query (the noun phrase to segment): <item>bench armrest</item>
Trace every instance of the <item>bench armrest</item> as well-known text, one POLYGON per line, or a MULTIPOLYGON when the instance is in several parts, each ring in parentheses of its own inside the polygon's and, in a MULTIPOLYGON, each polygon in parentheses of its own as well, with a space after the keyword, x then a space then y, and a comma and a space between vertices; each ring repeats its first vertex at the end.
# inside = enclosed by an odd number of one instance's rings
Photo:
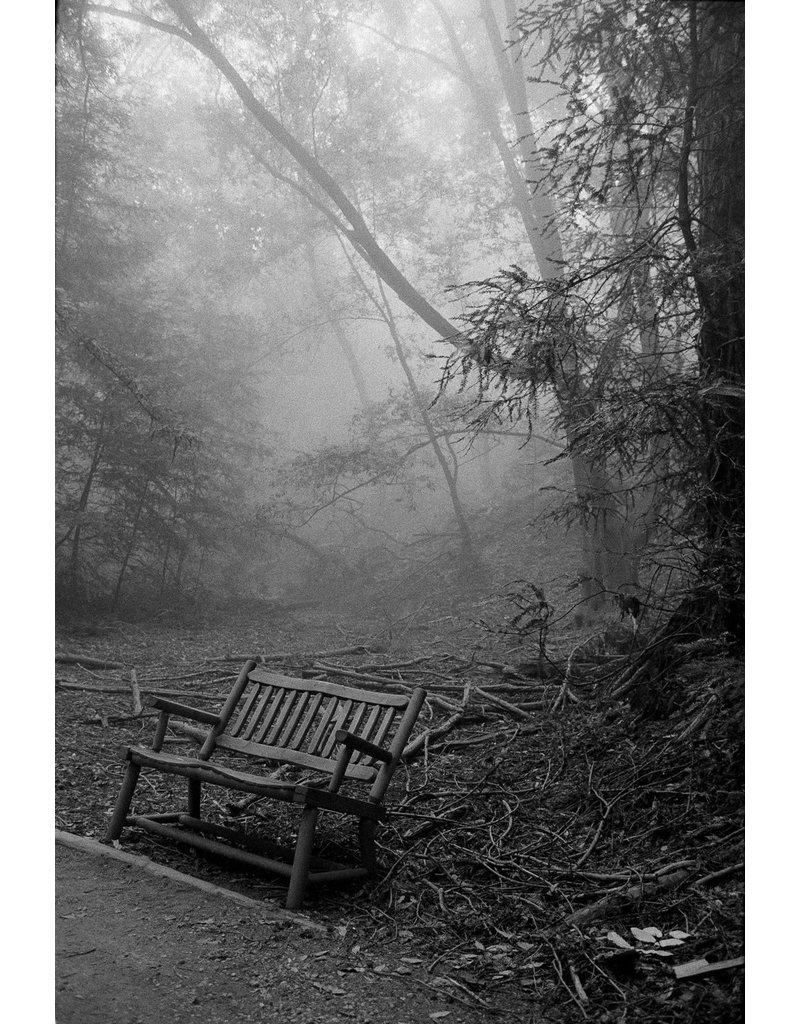
POLYGON ((377 760, 387 763, 392 761, 392 754, 383 748, 351 733, 345 730, 340 729, 335 732, 336 741, 341 744, 370 756, 377 760))
POLYGON ((188 719, 208 724, 214 725, 218 723, 220 719, 219 714, 196 708, 173 701, 157 697, 150 701, 150 706, 159 711, 176 714, 188 719))

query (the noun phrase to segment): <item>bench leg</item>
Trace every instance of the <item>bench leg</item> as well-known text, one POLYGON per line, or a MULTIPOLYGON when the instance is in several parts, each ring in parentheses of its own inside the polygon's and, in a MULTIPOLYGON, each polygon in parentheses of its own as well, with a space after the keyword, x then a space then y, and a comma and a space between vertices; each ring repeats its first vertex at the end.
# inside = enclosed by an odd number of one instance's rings
POLYGON ((141 766, 129 762, 125 775, 110 822, 103 840, 106 843, 111 843, 119 838, 130 807, 141 769, 141 766))
POLYGON ((296 909, 301 906, 307 885, 313 840, 318 814, 318 809, 314 807, 305 807, 303 813, 298 834, 288 892, 285 907, 289 909, 296 909))
POLYGON ((363 818, 359 820, 358 832, 359 830, 359 841, 362 864, 371 874, 375 874, 376 868, 375 843, 376 823, 371 819, 363 818))
POLYGON ((188 779, 188 799, 187 803, 189 817, 200 818, 201 804, 201 782, 197 779, 188 779))

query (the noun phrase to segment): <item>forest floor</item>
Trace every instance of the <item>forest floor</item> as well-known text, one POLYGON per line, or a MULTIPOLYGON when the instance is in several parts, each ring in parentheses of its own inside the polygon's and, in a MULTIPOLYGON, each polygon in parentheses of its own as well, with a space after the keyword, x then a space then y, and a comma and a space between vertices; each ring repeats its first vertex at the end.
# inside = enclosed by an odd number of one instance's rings
POLYGON ((168 879, 156 878, 120 863, 57 846, 56 859, 56 1019, 59 1024, 162 1024, 195 1024, 199 1017, 210 1024, 257 1021, 334 1023, 344 1019, 364 1024, 387 1020, 397 1024, 444 1019, 453 1024, 479 1024, 483 1015, 468 1006, 449 1013, 442 995, 428 985, 424 967, 405 957, 402 945, 374 950, 360 946, 353 929, 344 925, 320 933, 198 891, 168 879))
MULTIPOLYGON (((56 650, 122 663, 122 669, 56 665, 56 825, 66 831, 100 839, 122 775, 121 744, 149 741, 155 720, 131 717, 130 672, 134 668, 143 694, 171 690, 187 703, 214 708, 247 656, 265 656, 291 675, 320 666, 336 680, 336 669, 426 685, 436 700, 424 710, 421 727, 436 727, 462 709, 456 728, 435 740, 396 777, 387 800, 393 815, 381 835, 381 871, 375 883, 310 894, 303 911, 330 929, 330 941, 293 931, 279 940, 238 906, 209 910, 207 898, 142 878, 71 852, 59 854, 59 934, 77 947, 108 892, 123 910, 86 944, 110 965, 114 950, 148 947, 147 964, 130 955, 121 974, 75 968, 82 950, 59 946, 61 1021, 96 1019, 75 1008, 97 998, 98 976, 124 1001, 123 985, 130 997, 113 1019, 145 1021, 160 998, 183 1005, 201 993, 200 956, 194 947, 225 952, 215 963, 235 964, 239 978, 226 981, 227 1009, 209 997, 208 1020, 280 1020, 471 1021, 506 1016, 523 1021, 734 1021, 742 1019, 743 969, 735 965, 680 979, 674 967, 701 960, 722 965, 743 953, 743 670, 740 662, 712 649, 691 657, 653 689, 610 695, 620 663, 632 656, 631 640, 600 642, 588 628, 548 638, 549 671, 524 678, 531 651, 478 627, 488 608, 464 606, 423 624, 412 615, 390 626, 307 611, 302 618, 176 626, 161 619, 61 627, 56 650), (284 984, 279 991, 257 983, 273 958, 284 984), (154 964, 185 960, 159 976, 158 999, 151 990, 154 964), (167 911, 148 914, 151 898, 167 911), (359 646, 348 654, 319 654, 359 646)), ((276 906, 285 892, 280 883, 126 829, 122 847, 276 906)), ((208 789, 203 814, 286 837, 296 825, 292 807, 257 804, 241 810, 227 791, 208 789)), ((185 795, 175 781, 150 774, 137 788, 136 807, 145 811, 171 809, 185 795)), ((319 829, 323 853, 346 859, 351 841, 323 814, 319 829)), ((174 734, 167 749, 191 751, 192 740, 174 734)), ((161 1018, 183 1020, 177 1008, 161 1018)))

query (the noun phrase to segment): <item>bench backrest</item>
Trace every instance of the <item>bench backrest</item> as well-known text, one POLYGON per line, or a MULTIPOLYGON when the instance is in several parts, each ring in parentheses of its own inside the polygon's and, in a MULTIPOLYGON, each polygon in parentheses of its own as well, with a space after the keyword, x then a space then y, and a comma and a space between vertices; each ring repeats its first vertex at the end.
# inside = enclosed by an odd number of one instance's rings
MULTIPOLYGON (((336 729, 343 729, 388 749, 394 739, 405 743, 418 714, 420 699, 408 696, 344 686, 327 681, 284 676, 256 666, 240 676, 225 705, 215 743, 217 748, 333 773, 339 751, 335 736, 336 729)), ((374 782, 381 767, 368 755, 354 751, 345 774, 346 778, 374 782)), ((373 787, 374 795, 378 798, 383 795, 373 787)))

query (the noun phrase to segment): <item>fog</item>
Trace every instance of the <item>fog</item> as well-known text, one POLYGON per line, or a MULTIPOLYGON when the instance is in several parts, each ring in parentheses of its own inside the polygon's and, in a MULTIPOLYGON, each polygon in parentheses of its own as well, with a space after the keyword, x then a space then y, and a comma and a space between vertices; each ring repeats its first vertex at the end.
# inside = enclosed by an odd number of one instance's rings
POLYGON ((703 349, 705 314, 689 266, 699 266, 690 205, 704 203, 699 162, 687 158, 683 87, 689 73, 683 46, 664 49, 669 38, 690 42, 684 14, 669 8, 540 7, 501 2, 319 0, 261 5, 169 2, 142 7, 60 4, 57 55, 57 581, 61 611, 123 614, 304 603, 401 610, 408 600, 480 604, 516 581, 529 581, 562 616, 622 595, 666 608, 670 591, 702 565, 697 510, 714 456, 704 439, 740 418, 733 407, 715 429, 701 397, 722 378, 736 391, 738 369, 715 364, 717 348, 703 349))
MULTIPOLYGON (((351 235, 323 189, 253 120, 223 72, 174 31, 137 10, 60 6, 57 91, 58 481, 57 567, 61 609, 130 611, 180 605, 312 601, 323 586, 328 601, 388 601, 418 575, 440 598, 481 600, 534 568, 536 540, 569 547, 541 516, 570 484, 557 456, 561 442, 547 422, 547 397, 529 424, 495 421, 489 434, 470 424, 485 398, 473 381, 441 387, 444 359, 453 349, 375 272, 375 261, 351 235)), ((509 200, 502 162, 452 61, 444 26, 457 23, 479 75, 488 77, 491 55, 453 3, 448 11, 424 4, 273 4, 260 19, 248 3, 195 9, 214 22, 218 43, 249 76, 260 100, 347 192, 382 248, 428 303, 455 322, 470 300, 464 282, 481 280, 527 257, 523 223, 509 200)))

